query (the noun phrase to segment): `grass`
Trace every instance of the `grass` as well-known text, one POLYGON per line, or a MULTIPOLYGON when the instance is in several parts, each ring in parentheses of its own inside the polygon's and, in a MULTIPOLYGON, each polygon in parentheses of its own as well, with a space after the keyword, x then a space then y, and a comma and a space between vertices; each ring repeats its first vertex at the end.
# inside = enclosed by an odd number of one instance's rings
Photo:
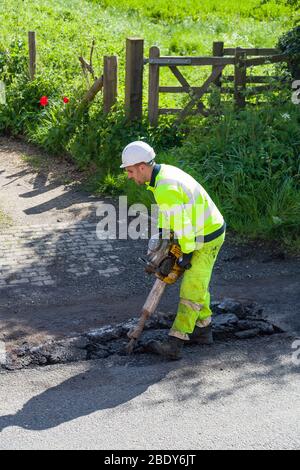
MULTIPOLYGON (((42 74, 51 75, 60 93, 73 95, 74 91, 86 86, 77 57, 82 54, 88 59, 92 39, 96 42, 94 61, 95 70, 100 73, 104 55, 117 54, 119 58, 120 93, 121 97, 124 90, 125 37, 133 36, 145 38, 145 56, 152 45, 160 46, 162 54, 197 55, 211 55, 213 41, 222 40, 227 46, 268 47, 275 47, 279 35, 291 27, 295 18, 295 9, 287 5, 285 1, 273 1, 249 0, 245 2, 206 0, 184 0, 180 2, 175 1, 115 0, 91 1, 83 0, 2 0, 0 14, 0 49, 4 50, 17 38, 27 44, 27 32, 34 29, 37 33, 38 71, 42 74)), ((176 80, 165 68, 162 73, 162 84, 176 84, 176 80)), ((199 69, 187 71, 187 76, 193 82, 199 81, 199 69)), ((171 106, 177 101, 176 97, 168 97, 171 106)))

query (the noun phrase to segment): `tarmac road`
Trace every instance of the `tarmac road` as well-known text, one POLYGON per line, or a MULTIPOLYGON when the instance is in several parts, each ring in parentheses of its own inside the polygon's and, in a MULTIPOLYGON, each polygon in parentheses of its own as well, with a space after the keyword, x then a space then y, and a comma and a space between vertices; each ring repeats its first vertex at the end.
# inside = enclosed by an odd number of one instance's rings
POLYGON ((292 362, 292 338, 286 335, 276 335, 252 340, 216 344, 212 347, 186 347, 183 360, 175 362, 165 362, 155 356, 114 357, 104 360, 20 371, 0 375, 0 449, 133 449, 191 450, 196 449, 300 449, 300 395, 299 366, 292 362))

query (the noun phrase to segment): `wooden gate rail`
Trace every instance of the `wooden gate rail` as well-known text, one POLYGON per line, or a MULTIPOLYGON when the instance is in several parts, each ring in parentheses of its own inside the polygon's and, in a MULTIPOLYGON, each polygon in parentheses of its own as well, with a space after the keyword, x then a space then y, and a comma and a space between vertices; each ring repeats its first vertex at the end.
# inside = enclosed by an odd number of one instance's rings
MULTIPOLYGON (((251 75, 246 77, 246 83, 268 83, 273 80, 276 81, 274 80, 278 81, 282 79, 282 77, 278 76, 251 76, 251 75)), ((230 75, 227 75, 226 78, 226 82, 234 82, 235 77, 230 75)))
POLYGON ((197 65, 206 66, 235 65, 235 58, 215 57, 189 57, 185 58, 177 57, 160 56, 159 58, 154 58, 144 59, 144 64, 156 65, 165 66, 195 66, 197 65))
MULTIPOLYGON (((241 52, 245 52, 247 56, 269 56, 281 53, 278 49, 272 48, 240 48, 241 52)), ((224 48, 223 51, 223 56, 230 55, 228 56, 235 55, 236 48, 224 48)))
POLYGON ((277 54, 277 55, 262 57, 255 58, 253 59, 249 59, 245 60, 245 63, 246 67, 256 66, 263 65, 271 63, 277 63, 287 61, 287 57, 286 54, 277 54))

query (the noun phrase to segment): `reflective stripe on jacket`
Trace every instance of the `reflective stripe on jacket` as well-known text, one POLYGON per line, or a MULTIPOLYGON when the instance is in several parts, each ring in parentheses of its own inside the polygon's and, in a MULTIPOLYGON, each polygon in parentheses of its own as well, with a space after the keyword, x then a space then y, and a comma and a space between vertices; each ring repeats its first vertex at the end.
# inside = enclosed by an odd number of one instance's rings
POLYGON ((176 167, 169 165, 163 164, 161 165, 155 165, 150 183, 146 183, 147 189, 152 191, 159 208, 159 227, 165 229, 173 230, 180 244, 183 253, 190 253, 196 249, 196 243, 195 238, 204 236, 214 232, 224 224, 224 220, 218 209, 205 190, 193 177, 176 167))

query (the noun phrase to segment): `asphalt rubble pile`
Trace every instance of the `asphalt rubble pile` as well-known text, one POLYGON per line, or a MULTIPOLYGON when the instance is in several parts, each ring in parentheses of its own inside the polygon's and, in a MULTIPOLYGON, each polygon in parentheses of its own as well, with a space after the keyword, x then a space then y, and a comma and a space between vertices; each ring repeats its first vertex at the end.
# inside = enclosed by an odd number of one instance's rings
MULTIPOLYGON (((115 325, 106 326, 77 336, 64 339, 60 341, 51 341, 32 348, 26 343, 7 354, 6 362, 0 368, 7 370, 15 370, 27 367, 42 366, 54 364, 98 359, 116 355, 123 356, 127 354, 126 349, 129 340, 127 335, 130 330, 136 326, 138 318, 133 318, 126 322, 115 325)), ((271 323, 263 315, 263 310, 256 303, 246 304, 227 298, 219 302, 213 302, 211 306, 213 311, 213 325, 214 337, 216 341, 241 340, 262 336, 283 333, 281 329, 271 323)), ((142 335, 135 347, 134 354, 143 354, 151 352, 149 344, 152 340, 163 340, 167 338, 168 333, 176 314, 158 312, 149 319, 142 335)), ((190 345, 188 347, 198 347, 190 345)))

